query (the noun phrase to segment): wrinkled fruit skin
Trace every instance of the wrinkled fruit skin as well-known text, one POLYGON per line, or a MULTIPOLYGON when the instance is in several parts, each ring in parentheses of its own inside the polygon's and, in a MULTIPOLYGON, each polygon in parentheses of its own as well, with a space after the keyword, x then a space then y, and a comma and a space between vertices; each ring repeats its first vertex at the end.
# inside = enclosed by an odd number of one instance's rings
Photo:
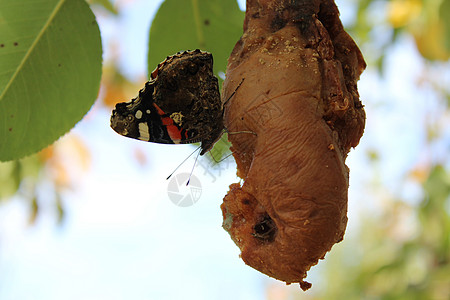
POLYGON ((339 19, 339 13, 333 1, 298 1, 248 0, 243 35, 236 45, 228 61, 227 75, 223 88, 223 99, 228 99, 236 89, 235 95, 225 104, 225 123, 238 169, 237 175, 245 180, 243 184, 232 184, 221 207, 224 219, 223 226, 241 250, 241 256, 245 263, 265 274, 288 283, 299 283, 304 291, 312 285, 304 280, 308 270, 331 249, 332 245, 343 239, 347 221, 348 169, 345 164, 345 159, 351 147, 355 147, 363 133, 365 121, 365 114, 358 95, 356 82, 366 66, 359 49, 349 35, 345 32, 339 19), (243 78, 243 84, 236 90, 243 78))

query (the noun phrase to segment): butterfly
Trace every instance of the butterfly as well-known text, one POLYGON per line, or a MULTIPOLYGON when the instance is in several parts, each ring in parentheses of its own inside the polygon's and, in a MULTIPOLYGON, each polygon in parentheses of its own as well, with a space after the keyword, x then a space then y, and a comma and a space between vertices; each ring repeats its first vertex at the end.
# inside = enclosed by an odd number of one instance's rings
POLYGON ((139 92, 138 96, 130 101, 116 104, 111 116, 110 125, 112 129, 121 135, 140 140, 157 143, 168 144, 184 144, 200 142, 201 146, 200 156, 209 151, 224 132, 223 113, 223 107, 219 91, 218 80, 213 73, 213 58, 211 53, 198 50, 180 52, 168 57, 162 62, 157 67, 151 74, 151 78, 139 92))

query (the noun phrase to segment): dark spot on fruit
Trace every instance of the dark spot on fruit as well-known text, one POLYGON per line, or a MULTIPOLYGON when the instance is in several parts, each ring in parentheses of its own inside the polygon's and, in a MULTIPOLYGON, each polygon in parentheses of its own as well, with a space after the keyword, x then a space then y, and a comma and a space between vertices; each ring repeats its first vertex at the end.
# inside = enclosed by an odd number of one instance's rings
POLYGON ((11 114, 10 117, 13 118, 15 116, 11 114))
POLYGON ((5 45, 4 44, 0 44, 0 46, 2 49, 5 45))
POLYGON ((61 64, 58 64, 58 67, 61 67, 61 64))
POLYGON ((12 130, 12 128, 9 128, 10 133, 12 130))
POLYGON ((13 44, 14 46, 18 46, 18 42, 14 42, 13 44))
POLYGON ((276 15, 274 19, 272 20, 271 27, 273 31, 274 32, 275 32, 285 27, 287 22, 279 15, 276 15))
POLYGON ((319 213, 320 212, 316 209, 314 209, 310 212, 309 217, 309 218, 313 218, 317 216, 319 213))
POLYGON ((274 222, 270 217, 269 215, 265 215, 260 222, 259 222, 253 227, 253 231, 254 231, 252 235, 256 238, 264 242, 273 242, 275 238, 277 232, 277 228, 274 222))
POLYGON ((206 26, 210 25, 210 23, 209 19, 206 19, 205 18, 204 23, 206 26))

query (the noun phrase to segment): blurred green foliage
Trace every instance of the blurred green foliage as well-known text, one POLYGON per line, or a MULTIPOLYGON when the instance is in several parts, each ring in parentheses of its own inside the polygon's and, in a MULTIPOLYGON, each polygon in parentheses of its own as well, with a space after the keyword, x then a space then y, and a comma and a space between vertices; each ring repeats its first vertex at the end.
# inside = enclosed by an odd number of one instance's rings
POLYGON ((398 199, 385 199, 387 203, 386 208, 379 216, 367 212, 364 216, 358 234, 346 238, 346 242, 342 245, 336 245, 327 257, 323 272, 327 288, 318 292, 314 299, 413 299, 421 300, 432 299, 448 299, 450 293, 450 174, 442 165, 437 165, 428 171, 428 175, 423 184, 423 198, 417 205, 409 205, 398 199))
POLYGON ((396 44, 401 37, 409 36, 413 38, 420 53, 426 60, 437 62, 446 62, 450 57, 450 0, 360 0, 362 1, 348 0, 356 6, 356 15, 354 21, 346 27, 351 34, 362 48, 369 65, 376 65, 381 73, 383 70, 383 65, 385 62, 385 56, 389 48, 396 44))
POLYGON ((3 201, 14 195, 18 190, 21 183, 23 179, 28 178, 32 179, 37 177, 42 166, 42 165, 35 155, 21 160, 12 161, 8 162, 0 162, 0 201, 3 201))
MULTIPOLYGON (((28 202, 29 204, 29 223, 34 224, 39 213, 40 209, 41 196, 37 190, 39 186, 50 179, 45 169, 47 164, 44 160, 44 156, 40 153, 35 155, 29 156, 20 160, 5 162, 0 162, 0 210, 2 202, 5 202, 11 199, 15 196, 28 202)), ((55 214, 59 223, 62 222, 64 215, 64 211, 59 187, 55 185, 54 194, 54 204, 55 214)))

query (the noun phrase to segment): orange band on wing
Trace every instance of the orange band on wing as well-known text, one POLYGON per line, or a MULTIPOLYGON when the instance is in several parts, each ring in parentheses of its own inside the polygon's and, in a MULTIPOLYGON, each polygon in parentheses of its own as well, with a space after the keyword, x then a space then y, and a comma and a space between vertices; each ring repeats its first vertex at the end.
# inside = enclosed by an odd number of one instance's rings
MULTIPOLYGON (((174 120, 169 117, 161 117, 162 125, 166 126, 168 134, 174 143, 177 142, 181 141, 181 131, 178 127, 174 125, 174 120)), ((153 102, 154 107, 157 109, 159 115, 162 116, 165 114, 163 110, 157 105, 153 102)))
POLYGON ((167 131, 169 135, 173 142, 180 142, 181 140, 181 130, 179 129, 174 125, 168 125, 167 127, 167 131))
POLYGON ((153 105, 157 110, 158 114, 162 116, 163 115, 166 113, 157 105, 158 104, 152 103, 153 105))

